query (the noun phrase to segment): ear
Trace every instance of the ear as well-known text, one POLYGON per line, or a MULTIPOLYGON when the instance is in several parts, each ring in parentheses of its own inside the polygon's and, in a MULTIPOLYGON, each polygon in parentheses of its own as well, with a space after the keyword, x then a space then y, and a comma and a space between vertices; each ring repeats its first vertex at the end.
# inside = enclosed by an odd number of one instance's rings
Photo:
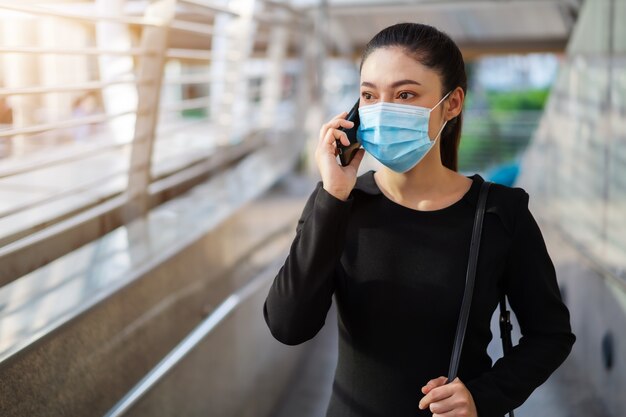
POLYGON ((444 108, 444 118, 449 121, 459 115, 462 110, 465 96, 464 90, 460 87, 456 87, 450 94, 446 100, 447 105, 444 108))

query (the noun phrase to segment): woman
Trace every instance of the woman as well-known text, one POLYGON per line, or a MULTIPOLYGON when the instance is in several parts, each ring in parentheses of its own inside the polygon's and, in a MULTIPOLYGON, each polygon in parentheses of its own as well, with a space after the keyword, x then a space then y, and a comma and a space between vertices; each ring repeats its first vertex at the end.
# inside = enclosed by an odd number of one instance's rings
POLYGON ((404 23, 383 29, 368 43, 361 61, 360 123, 358 136, 363 147, 346 168, 336 162, 336 140, 349 144, 341 127, 352 128, 344 112, 322 126, 315 155, 322 178, 305 204, 288 257, 274 280, 264 306, 264 318, 275 339, 292 346, 311 339, 323 325, 334 294, 338 311, 339 355, 327 417, 368 416, 462 416, 499 417, 521 404, 567 357, 576 338, 570 329, 569 312, 560 297, 554 268, 538 226, 528 208, 529 195, 521 188, 493 184, 489 193, 472 302, 458 373, 454 382, 446 380, 464 288, 474 214, 482 177, 477 174, 466 177, 456 171, 466 84, 465 66, 459 49, 447 35, 428 25, 404 23), (510 353, 493 364, 486 350, 491 339, 490 320, 504 289, 520 324, 523 337, 510 353), (357 170, 366 150, 381 162, 383 168, 357 176, 357 170))

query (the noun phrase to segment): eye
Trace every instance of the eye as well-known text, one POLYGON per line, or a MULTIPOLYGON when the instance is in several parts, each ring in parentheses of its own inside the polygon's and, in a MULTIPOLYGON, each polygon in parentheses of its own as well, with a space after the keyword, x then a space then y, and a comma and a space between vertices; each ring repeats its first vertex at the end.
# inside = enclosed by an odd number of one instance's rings
POLYGON ((400 98, 404 100, 411 98, 413 97, 411 96, 415 96, 415 94, 408 92, 401 92, 399 95, 400 98), (411 97, 408 96, 410 95, 411 97))
POLYGON ((360 95, 366 100, 370 100, 372 98, 371 94, 367 92, 364 92, 360 95))

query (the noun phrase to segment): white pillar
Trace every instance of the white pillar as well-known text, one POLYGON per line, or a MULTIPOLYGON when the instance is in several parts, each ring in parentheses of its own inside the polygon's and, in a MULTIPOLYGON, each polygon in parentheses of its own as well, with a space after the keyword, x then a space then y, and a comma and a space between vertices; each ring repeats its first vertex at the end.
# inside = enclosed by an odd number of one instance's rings
MULTIPOLYGON (((284 25, 274 25, 271 30, 268 42, 266 76, 262 87, 260 125, 261 128, 270 128, 275 125, 277 112, 282 93, 283 80, 284 74, 284 60, 288 43, 289 29, 284 25)), ((282 13, 276 13, 274 17, 281 17, 282 13)))
MULTIPOLYGON (((102 96, 105 113, 117 113, 137 108, 137 88, 131 84, 118 84, 102 89, 102 96)), ((96 26, 96 40, 99 48, 128 50, 132 47, 130 30, 126 24, 107 22, 98 22, 96 26)), ((133 57, 129 56, 99 56, 98 62, 101 81, 107 81, 118 78, 121 74, 132 73, 134 68, 133 57)), ((110 121, 109 125, 113 140, 117 142, 126 141, 133 131, 135 126, 135 116, 131 114, 110 121)), ((125 0, 96 0, 96 10, 103 15, 123 15, 125 0)))
MULTIPOLYGON (((38 73, 38 56, 34 54, 20 53, 14 53, 4 55, 5 73, 5 86, 10 87, 31 87, 39 84, 38 73)), ((36 24, 36 18, 29 16, 11 14, 4 21, 0 30, 3 30, 5 45, 9 47, 30 47, 37 46, 37 41, 36 24)), ((41 100, 39 95, 16 95, 10 97, 9 104, 13 109, 13 126, 18 127, 31 126, 39 122, 37 115, 41 108, 41 100)), ((29 135, 17 135, 10 138, 10 154, 17 156, 25 154, 31 148, 29 135)))
MULTIPOLYGON (((214 115, 214 120, 218 127, 218 135, 216 139, 218 144, 227 144, 239 141, 245 129, 247 116, 246 112, 248 108, 247 91, 248 81, 245 75, 244 66, 251 54, 256 26, 253 17, 257 0, 234 0, 228 5, 238 16, 229 18, 226 22, 220 19, 221 24, 225 26, 227 39, 215 45, 219 50, 215 50, 215 55, 218 60, 222 60, 222 66, 216 71, 221 78, 213 80, 212 89, 216 83, 223 82, 223 90, 210 92, 218 104, 212 108, 214 115)), ((217 61, 213 65, 219 65, 217 61)), ((221 31, 215 33, 225 33, 221 31)))
POLYGON ((127 191, 128 201, 125 220, 128 221, 137 216, 144 215, 149 211, 149 197, 148 190, 151 180, 151 169, 156 127, 158 120, 160 93, 168 44, 168 29, 175 12, 175 0, 157 0, 150 4, 145 12, 146 17, 162 20, 162 26, 151 26, 143 28, 140 49, 150 49, 154 54, 141 56, 138 61, 138 83, 150 79, 152 84, 141 84, 137 86, 138 95, 137 114, 133 144, 130 157, 129 180, 127 191))

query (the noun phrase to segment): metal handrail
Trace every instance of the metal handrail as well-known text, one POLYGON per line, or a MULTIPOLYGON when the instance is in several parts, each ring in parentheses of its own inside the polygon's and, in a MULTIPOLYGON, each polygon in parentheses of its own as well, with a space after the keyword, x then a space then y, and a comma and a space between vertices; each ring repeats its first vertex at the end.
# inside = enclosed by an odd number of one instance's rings
MULTIPOLYGON (((278 261, 274 261, 252 280, 233 293, 221 303, 175 347, 153 368, 117 403, 106 413, 104 417, 118 417, 123 415, 128 411, 155 386, 201 342, 233 313, 237 307, 247 300, 273 278, 279 265, 278 261)), ((259 249, 274 237, 292 228, 288 227, 283 227, 272 233, 269 237, 253 247, 249 252, 259 249)))
MULTIPOLYGON (((76 186, 59 191, 52 195, 45 197, 39 199, 7 210, 0 210, 0 219, 34 207, 44 203, 46 203, 84 191, 92 189, 95 186, 106 180, 124 175, 133 170, 131 166, 127 169, 119 170, 113 173, 108 174, 95 180, 89 181, 76 186)), ((126 146, 130 144, 124 144, 121 146, 126 146)))
POLYGON ((0 9, 8 10, 30 14, 41 15, 48 17, 94 22, 104 22, 119 23, 137 26, 162 26, 163 22, 157 19, 149 18, 139 18, 123 16, 99 15, 88 15, 73 13, 37 6, 9 3, 2 1, 0 4, 0 9))
MULTIPOLYGON (((117 150, 132 147, 133 154, 150 150, 157 141, 168 141, 168 137, 162 134, 156 118, 156 124, 150 119, 166 112, 200 108, 212 108, 210 97, 202 97, 159 105, 160 98, 151 96, 152 86, 158 83, 170 85, 201 84, 214 82, 216 77, 205 74, 190 74, 165 78, 162 70, 154 71, 164 59, 176 59, 196 61, 202 66, 212 64, 215 55, 216 60, 237 63, 248 56, 237 49, 228 49, 219 57, 209 50, 201 49, 185 49, 191 44, 181 44, 182 48, 167 48, 167 31, 178 30, 214 37, 224 37, 239 42, 241 36, 253 36, 255 42, 268 37, 264 34, 242 32, 232 35, 226 30, 217 31, 212 24, 201 23, 173 18, 170 11, 152 10, 142 18, 122 15, 118 16, 95 14, 86 15, 91 9, 75 12, 63 7, 58 8, 34 6, 0 0, 0 10, 92 23, 105 22, 142 26, 146 28, 142 33, 140 45, 133 43, 131 48, 123 50, 88 46, 75 48, 62 44, 48 48, 34 46, 0 46, 0 53, 12 54, 85 56, 90 57, 108 56, 137 57, 133 62, 133 72, 116 75, 107 81, 78 81, 74 84, 34 86, 30 84, 0 89, 0 97, 57 93, 79 93, 83 91, 97 91, 116 84, 129 84, 144 87, 138 89, 139 105, 131 110, 110 114, 101 113, 75 119, 40 123, 40 125, 12 126, 0 131, 0 139, 15 136, 33 136, 23 143, 20 137, 14 138, 19 146, 35 143, 38 137, 54 136, 57 130, 106 122, 125 115, 138 115, 132 140, 124 134, 124 143, 108 143, 98 146, 73 150, 69 155, 54 154, 28 159, 23 166, 7 164, 0 170, 0 179, 82 159, 107 150, 112 150, 112 157, 118 154, 117 150), (158 18, 146 17, 153 12, 162 16, 158 18), (157 57, 153 61, 145 57, 157 57)), ((131 164, 138 167, 133 168, 134 182, 129 176, 129 184, 134 184, 133 193, 143 199, 150 198, 151 185, 155 185, 155 179, 150 177, 146 193, 138 193, 137 185, 142 186, 142 176, 146 169, 149 177, 151 168, 159 168, 159 164, 151 160, 153 153, 145 158, 133 156, 131 164), (140 160, 143 164, 142 169, 138 169, 140 160)), ((8 215, 57 199, 62 199, 96 184, 94 179, 88 184, 69 184, 59 193, 44 196, 0 215, 6 221, 8 215)), ((190 6, 186 10, 213 16, 217 13, 225 13, 237 17, 241 15, 225 6, 209 4, 212 0, 177 0, 177 5, 190 6)), ((16 232, 5 238, 6 242, 18 242, 29 247, 20 249, 20 256, 29 257, 39 251, 40 242, 30 246, 32 242, 26 240, 27 234, 44 227, 43 220, 38 219, 31 228, 16 232)), ((266 9, 262 14, 243 16, 243 24, 251 26, 253 20, 289 24, 285 21, 290 15, 282 10, 266 9)), ((52 243, 63 231, 55 226, 62 224, 59 217, 45 227, 52 243)), ((232 73, 245 80, 245 72, 237 65, 226 69, 225 82, 233 82, 232 73)), ((31 268, 37 262, 47 262, 42 256, 34 256, 39 260, 20 267, 22 271, 31 268)), ((114 178, 132 171, 127 169, 123 171, 113 173, 105 178, 114 178)), ((211 117, 195 118, 192 123, 207 123, 211 117)), ((176 187, 178 179, 172 178, 166 185, 176 187)), ((133 203, 128 199, 129 213, 134 211, 133 203)), ((62 245, 63 249, 55 248, 57 254, 71 245, 62 245)), ((199 164, 192 162, 196 173, 199 164)), ((80 242, 80 234, 73 237, 80 242)), ((286 5, 275 5, 287 10, 286 5)), ((79 216, 86 212, 82 207, 79 216)), ((293 18, 291 22, 301 20, 293 18)))
POLYGON ((55 192, 55 194, 51 195, 5 210, 0 210, 0 219, 4 218, 22 211, 30 209, 39 205, 58 200, 65 197, 74 195, 84 191, 93 190, 94 186, 98 186, 104 181, 123 175, 127 175, 130 170, 131 172, 131 167, 128 169, 119 170, 93 180, 85 182, 77 186, 69 187, 60 191, 55 192))
POLYGON ((170 23, 169 30, 175 30, 188 32, 203 35, 218 36, 222 37, 233 38, 224 33, 215 33, 213 25, 206 24, 202 23, 191 22, 182 20, 175 20, 170 23))
POLYGON ((174 78, 175 77, 168 77, 163 80, 163 84, 197 84, 208 83, 213 81, 213 77, 202 74, 188 74, 190 75, 185 75, 174 78))
POLYGON ((216 12, 222 13, 229 14, 236 17, 240 14, 230 9, 226 6, 223 6, 214 4, 210 4, 205 1, 193 0, 178 0, 179 3, 189 5, 208 12, 212 12, 211 16, 216 12))
POLYGON ((273 0, 262 0, 262 2, 272 7, 280 8, 281 9, 285 10, 291 14, 299 17, 303 17, 304 15, 303 13, 295 8, 291 5, 287 3, 273 0))
POLYGON ((160 106, 160 111, 173 111, 188 110, 193 109, 206 108, 210 107, 211 103, 211 98, 209 96, 182 100, 177 103, 165 103, 160 106))
MULTIPOLYGON (((4 246, 0 246, 0 266, 4 259, 14 257, 21 259, 27 257, 29 261, 26 265, 19 264, 12 267, 9 274, 0 274, 0 287, 16 280, 21 276, 32 271, 36 268, 49 262, 49 256, 43 255, 39 249, 47 242, 57 242, 65 246, 61 249, 55 248, 58 257, 67 253, 67 238, 59 239, 59 237, 72 233, 75 238, 71 246, 72 249, 91 240, 89 236, 93 234, 93 229, 84 233, 77 230, 80 224, 92 223, 97 219, 119 210, 128 202, 128 193, 123 193, 100 202, 84 211, 80 212, 76 215, 55 223, 51 226, 21 237, 15 240, 11 240, 4 246), (35 247, 34 253, 25 255, 26 248, 35 247)), ((195 164, 178 171, 173 175, 186 177, 185 182, 215 169, 238 159, 241 155, 237 150, 246 149, 249 143, 244 143, 229 144, 227 148, 236 152, 229 153, 217 163, 205 163, 202 173, 196 172, 199 165, 195 164), (195 173, 187 176, 186 172, 195 173)), ((170 173, 168 176, 153 183, 148 187, 149 195, 163 190, 162 184, 169 183, 170 173)), ((120 225, 120 216, 116 216, 115 219, 110 219, 104 227, 109 230, 120 225)), ((176 180, 175 185, 181 182, 176 180)), ((6 264, 3 270, 6 271, 6 264)))
POLYGON ((226 34, 218 34, 214 33, 214 29, 212 25, 200 23, 184 21, 182 20, 174 20, 169 27, 171 30, 175 30, 188 32, 202 35, 219 36, 226 36, 226 34))
MULTIPOLYGON (((147 132, 142 136, 137 136, 121 143, 109 143, 81 152, 69 156, 65 155, 61 157, 48 159, 44 162, 39 162, 35 165, 28 166, 22 165, 15 167, 8 168, 4 167, 0 167, 0 179, 29 172, 36 171, 41 169, 74 161, 83 159, 90 156, 109 150, 130 146, 134 144, 141 143, 147 140, 147 132)), ((170 126, 157 132, 157 141, 162 142, 170 139, 160 137, 165 133, 178 131, 182 128, 189 127, 201 123, 208 122, 208 118, 196 119, 191 121, 187 121, 170 126)))
POLYGON ((275 18, 269 15, 265 14, 258 13, 252 16, 253 19, 260 22, 269 24, 273 26, 285 26, 289 27, 298 28, 302 26, 303 22, 299 22, 298 19, 294 20, 295 19, 281 18, 275 18))
POLYGON ((212 51, 208 50, 199 50, 189 49, 175 48, 171 48, 166 52, 165 57, 168 59, 178 59, 201 60, 205 61, 213 59, 212 51))
POLYGON ((0 53, 13 53, 36 54, 74 55, 92 55, 127 56, 153 56, 157 54, 156 52, 149 49, 135 48, 131 48, 123 50, 92 48, 51 48, 29 47, 16 47, 0 46, 0 53))
POLYGON ((192 120, 186 120, 182 123, 180 123, 173 125, 167 126, 167 128, 158 130, 156 139, 161 142, 174 139, 171 136, 167 137, 161 137, 164 133, 171 132, 177 132, 184 128, 187 128, 198 124, 205 123, 211 120, 208 116, 204 118, 195 118, 192 120))
POLYGON ((213 149, 191 153, 191 151, 167 158, 158 162, 165 164, 183 159, 189 162, 188 166, 182 169, 168 170, 164 172, 152 172, 153 182, 148 186, 150 196, 163 192, 169 188, 174 187, 178 184, 185 182, 185 179, 196 177, 221 165, 228 162, 237 160, 253 151, 261 149, 267 143, 265 138, 260 137, 253 134, 246 139, 236 143, 221 145, 213 149), (225 153, 218 152, 221 150, 226 151, 225 153))
POLYGON ((101 114, 89 116, 77 119, 72 119, 27 127, 23 127, 0 130, 0 137, 8 137, 16 135, 28 134, 32 134, 55 130, 92 124, 105 122, 123 116, 131 114, 137 114, 138 110, 130 110, 112 114, 101 114))
MULTIPOLYGON (((128 196, 125 192, 103 202, 99 202, 73 216, 61 220, 48 227, 39 230, 11 241, 0 247, 0 260, 15 257, 19 259, 28 259, 28 262, 23 264, 19 263, 11 267, 11 272, 0 274, 0 288, 15 281, 20 277, 48 263, 50 259, 36 250, 31 253, 33 247, 40 249, 51 241, 57 243, 57 245, 53 245, 51 251, 58 251, 58 244, 65 244, 67 238, 60 240, 58 236, 66 235, 73 232, 76 239, 73 243, 72 249, 89 242, 95 234, 93 230, 76 231, 84 224, 92 223, 97 219, 122 209, 128 200, 128 196), (24 256, 25 248, 29 249, 28 254, 24 256)), ((106 230, 111 230, 111 222, 100 226, 106 230)), ((61 256, 67 253, 67 249, 63 248, 57 256, 61 256)), ((0 267, 6 272, 6 264, 0 263, 0 267)))
MULTIPOLYGON (((108 143, 71 155, 64 155, 60 157, 47 159, 43 162, 39 161, 31 165, 26 165, 22 164, 17 167, 6 168, 4 167, 0 168, 0 179, 31 172, 70 162, 81 160, 87 157, 100 154, 104 151, 113 149, 126 147, 138 142, 142 141, 142 137, 138 136, 136 139, 121 143, 108 143)), ((144 135, 143 140, 146 140, 144 135)))
POLYGON ((147 79, 140 81, 135 79, 135 75, 131 74, 130 76, 107 81, 91 81, 83 83, 69 85, 47 86, 28 87, 8 88, 0 88, 0 96, 15 95, 45 94, 50 93, 86 91, 100 90, 110 86, 124 84, 146 85, 154 83, 156 81, 147 79))

